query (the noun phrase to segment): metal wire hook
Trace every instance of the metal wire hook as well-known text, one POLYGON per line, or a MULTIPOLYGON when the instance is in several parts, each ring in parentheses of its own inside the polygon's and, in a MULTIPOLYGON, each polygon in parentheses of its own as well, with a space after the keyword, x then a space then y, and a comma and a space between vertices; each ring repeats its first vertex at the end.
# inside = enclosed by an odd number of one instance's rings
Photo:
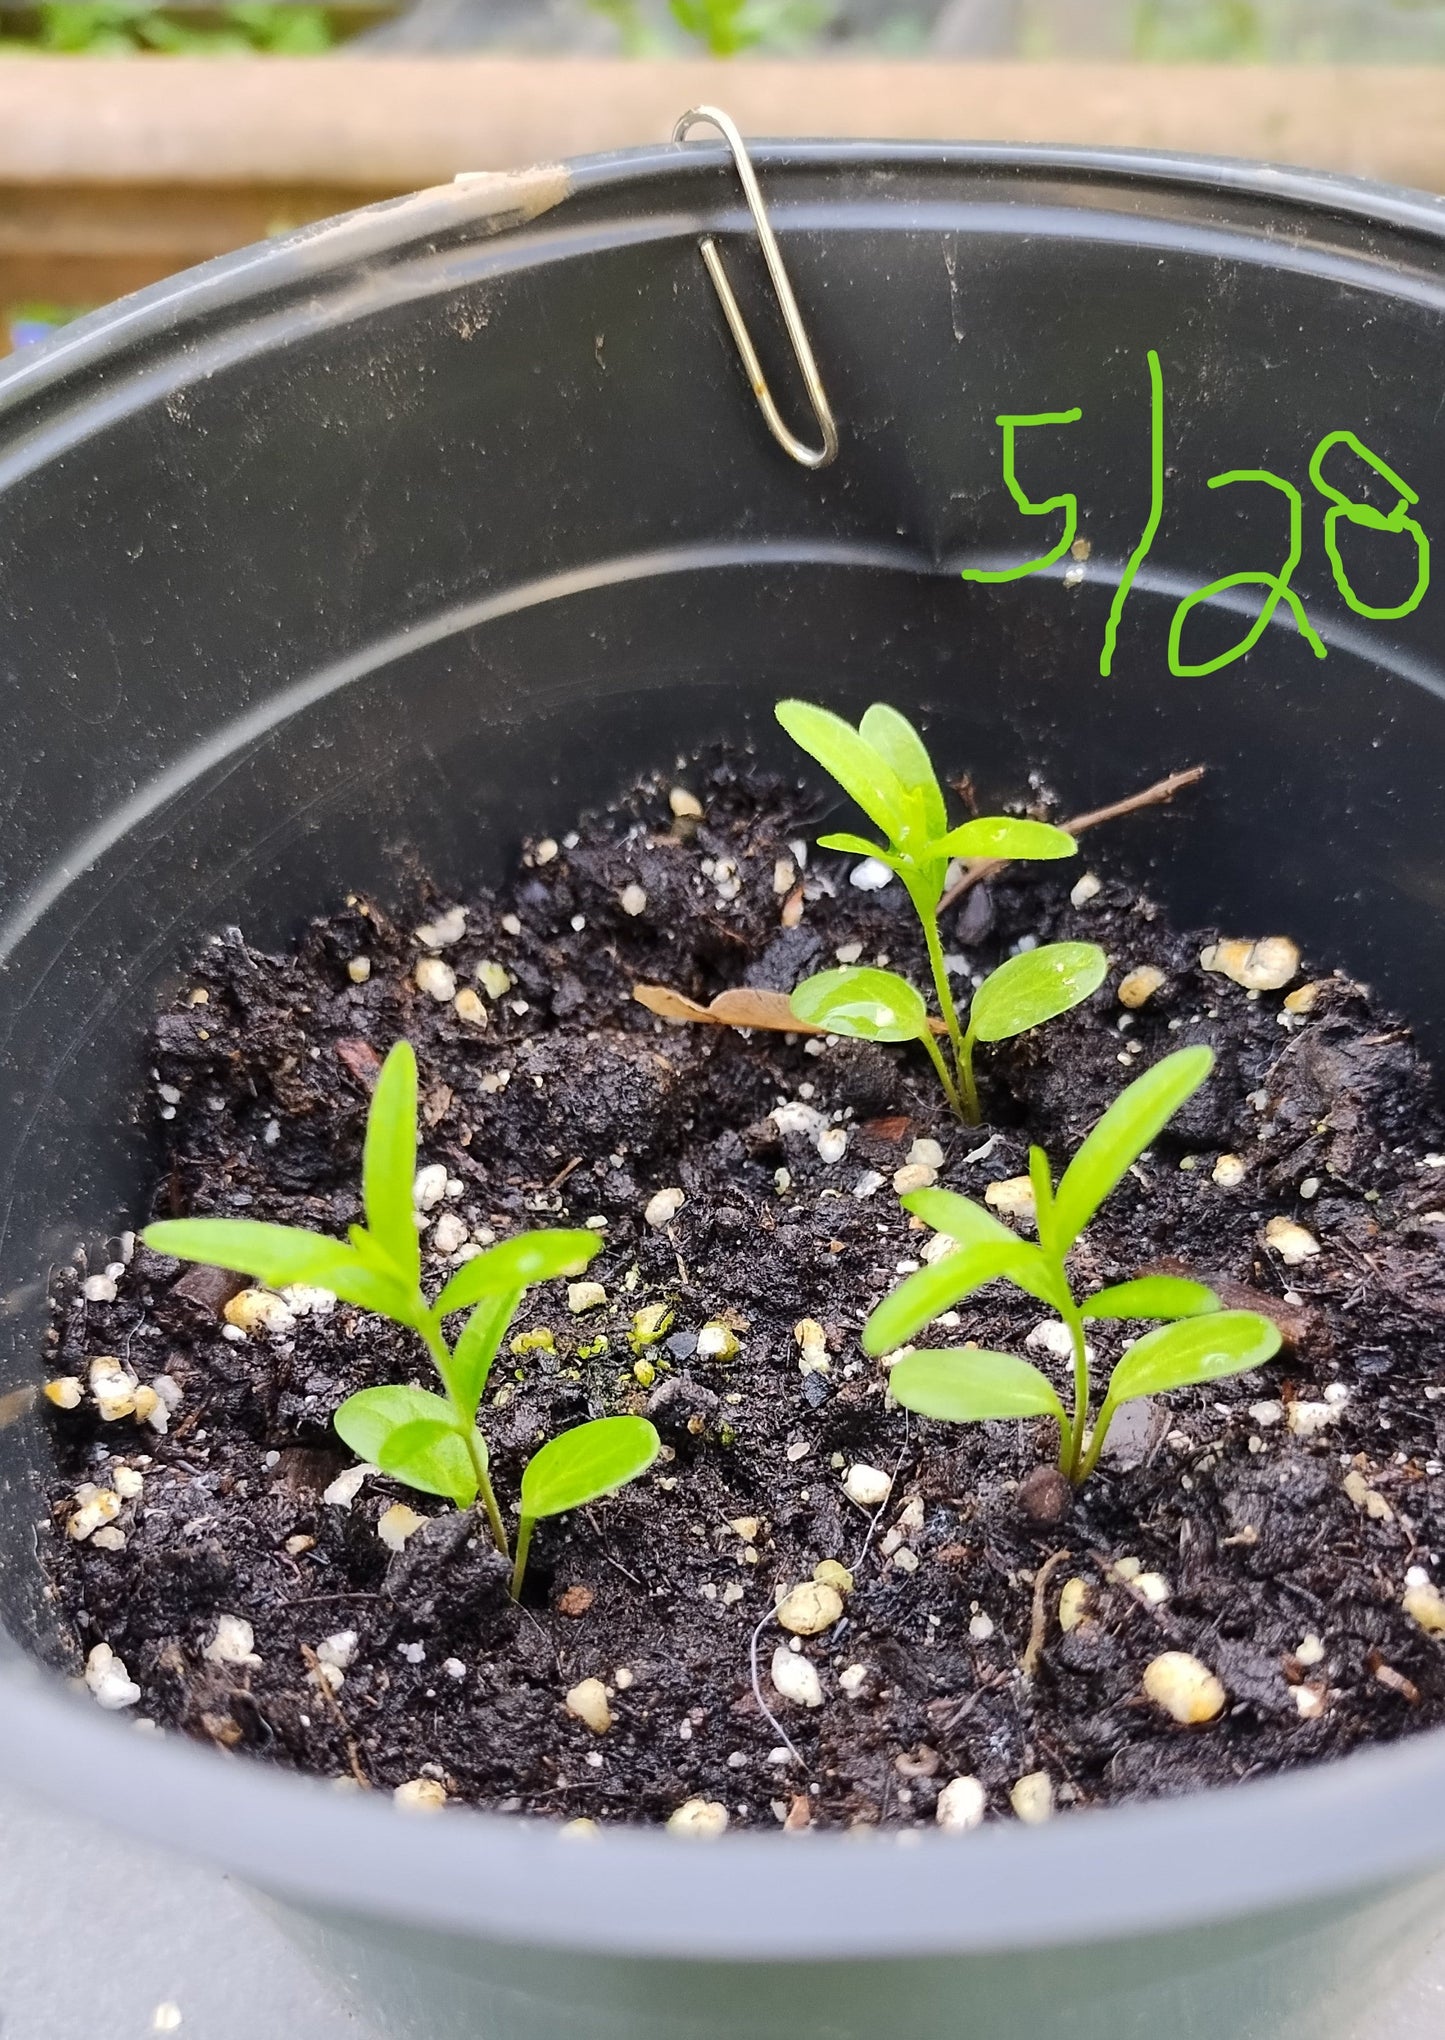
POLYGON ((764 207, 761 191, 744 140, 730 117, 719 108, 703 105, 686 111, 676 123, 672 139, 680 144, 695 125, 708 122, 719 130, 731 150, 794 353, 823 439, 822 449, 810 447, 789 431, 778 410, 713 236, 704 236, 698 246, 768 428, 790 457, 809 470, 821 469, 835 460, 839 447, 839 434, 777 242, 764 207))

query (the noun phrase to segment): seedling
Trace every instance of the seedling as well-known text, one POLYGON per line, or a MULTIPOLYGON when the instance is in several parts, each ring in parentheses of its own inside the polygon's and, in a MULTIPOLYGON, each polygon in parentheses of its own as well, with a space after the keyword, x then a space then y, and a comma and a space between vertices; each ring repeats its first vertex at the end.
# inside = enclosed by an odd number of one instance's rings
POLYGON ((939 1044, 922 995, 901 976, 878 968, 848 967, 826 971, 804 980, 791 996, 797 1018, 837 1034, 885 1042, 919 1041, 929 1054, 951 1107, 973 1125, 980 1119, 974 1064, 975 1044, 1002 1041, 1037 1027, 1078 1005, 1098 987, 1107 972, 1107 958, 1095 944, 1057 942, 1009 958, 978 987, 962 1025, 950 984, 937 917, 951 859, 1045 860, 1073 855, 1078 845, 1068 832, 1031 819, 1001 816, 976 818, 950 830, 943 791, 921 737, 903 715, 883 703, 868 708, 857 730, 830 710, 787 699, 776 706, 777 719, 802 748, 824 767, 885 835, 881 845, 847 832, 822 836, 820 846, 878 860, 902 879, 923 931, 948 1052, 939 1044))
POLYGON ((1216 1293, 1198 1282, 1170 1276, 1144 1276, 1076 1300, 1066 1270, 1067 1254, 1109 1194, 1183 1104, 1206 1081, 1214 1061, 1212 1050, 1198 1046, 1170 1054, 1130 1084, 1099 1119, 1054 1187, 1047 1158, 1037 1145, 1029 1150, 1039 1243, 1022 1241, 980 1204, 952 1192, 926 1189, 903 1197, 904 1207, 956 1243, 954 1250, 907 1278, 868 1318, 863 1346, 874 1357, 896 1350, 939 1315, 992 1280, 1003 1278, 1055 1311, 1069 1332, 1074 1367, 1071 1412, 1043 1372, 1016 1356, 969 1347, 905 1353, 890 1370, 890 1389, 898 1401, 921 1414, 956 1422, 1045 1415, 1059 1423, 1061 1472, 1078 1485, 1094 1470, 1116 1411, 1126 1401, 1253 1370, 1277 1353, 1281 1336, 1271 1320, 1250 1311, 1223 1311, 1216 1293), (1091 1382, 1084 1327, 1089 1320, 1164 1321, 1133 1343, 1116 1365, 1090 1433, 1091 1382))
MULTIPOLYGON (((348 1398, 334 1415, 335 1428, 350 1449, 402 1482, 467 1509, 480 1501, 497 1550, 510 1557, 507 1533, 490 1478, 488 1450, 476 1420, 494 1358, 527 1288, 544 1280, 580 1274, 601 1247, 598 1234, 585 1230, 540 1230, 504 1241, 462 1264, 430 1304, 421 1286, 421 1251, 413 1200, 417 1153, 417 1066, 409 1043, 397 1043, 382 1067, 368 1116, 363 1157, 364 1226, 352 1225, 346 1242, 293 1227, 230 1219, 163 1220, 145 1229, 144 1242, 157 1252, 243 1273, 279 1289, 297 1285, 320 1286, 417 1334, 427 1348, 445 1393, 399 1384, 366 1389, 348 1398), (446 1343, 445 1323, 463 1310, 470 1313, 453 1345, 446 1343)), ((600 1499, 643 1473, 661 1449, 654 1426, 629 1414, 586 1422, 547 1442, 524 1469, 512 1593, 519 1594, 535 1521, 600 1499)))

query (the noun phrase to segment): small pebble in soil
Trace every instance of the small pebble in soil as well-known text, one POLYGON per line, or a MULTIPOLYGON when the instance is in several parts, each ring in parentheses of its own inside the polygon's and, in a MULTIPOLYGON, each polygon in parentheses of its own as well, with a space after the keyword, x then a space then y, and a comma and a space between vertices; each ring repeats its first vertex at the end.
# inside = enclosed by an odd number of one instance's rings
POLYGON ((356 985, 365 984, 370 978, 372 970, 371 958, 364 956, 356 956, 349 960, 347 966, 347 974, 350 982, 356 985))
POLYGON ((1074 1492, 1072 1485, 1057 1466, 1041 1465, 1031 1470, 1020 1484, 1017 1493, 1017 1505, 1020 1513, 1026 1520, 1042 1526, 1051 1526, 1062 1522, 1073 1512, 1074 1492))
POLYGON ((935 1821, 939 1828, 952 1833, 968 1832, 980 1826, 984 1820, 987 1804, 986 1790, 977 1778, 970 1776, 959 1776, 948 1781, 939 1792, 935 1808, 935 1821))
POLYGON ((779 1697, 785 1701, 809 1709, 821 1707, 825 1698, 817 1669, 809 1659, 793 1652, 787 1645, 781 1644, 774 1651, 770 1668, 771 1681, 779 1697))
POLYGON ((1032 1184, 1026 1175, 988 1183, 984 1195, 986 1204, 1003 1216, 1026 1222, 1032 1222, 1035 1216, 1035 1202, 1032 1184))
POLYGON ((781 1626, 796 1635, 809 1636, 822 1633, 841 1619, 843 1612, 843 1599, 836 1588, 824 1582, 812 1580, 793 1587, 777 1605, 776 1616, 781 1626))
POLYGON ((489 1018, 486 1006, 476 991, 470 987, 465 987, 456 993, 453 1004, 458 1018, 468 1025, 482 1027, 489 1025, 489 1018))
POLYGON ((817 1319, 804 1318, 794 1323, 793 1338, 799 1350, 799 1369, 804 1375, 829 1372, 831 1367, 827 1346, 826 1330, 817 1319))
POLYGON ((1236 1188, 1243 1182, 1247 1173, 1247 1164, 1240 1156, 1224 1152, 1217 1159, 1211 1172, 1212 1181, 1221 1188, 1236 1188))
POLYGON ((429 1814, 441 1811, 447 1804, 448 1797, 445 1787, 440 1781, 427 1777, 419 1777, 404 1782, 396 1787, 393 1793, 393 1802, 398 1809, 409 1814, 429 1814))
POLYGON ((567 1691, 563 1700, 567 1711, 598 1735, 608 1733, 613 1719, 607 1691, 601 1680, 590 1676, 577 1683, 567 1691))
POLYGON ((849 874, 849 882, 856 889, 867 892, 879 891, 891 884, 894 874, 890 867, 875 858, 866 858, 853 867, 849 874))
POLYGON ((713 1839, 723 1834, 729 1825, 729 1816, 726 1806, 719 1802, 695 1797, 683 1803, 669 1817, 666 1823, 667 1832, 693 1839, 713 1839))
POLYGON ((365 1461, 345 1470, 332 1481, 323 1492, 322 1499, 325 1504, 346 1509, 350 1508, 368 1475, 377 1474, 380 1470, 365 1461))
POLYGON ((648 896, 644 888, 636 882, 631 882, 623 889, 619 897, 619 903, 624 913, 633 918, 639 917, 647 908, 648 896))
POLYGON ((244 1618, 230 1614, 222 1614, 217 1619, 215 1634, 205 1648, 202 1655, 209 1661, 221 1665, 259 1667, 263 1661, 256 1651, 253 1625, 244 1618))
POLYGON ((854 1574, 838 1560, 825 1558, 814 1567, 813 1576, 815 1582, 832 1588, 844 1597, 854 1589, 854 1574))
POLYGON ((135 1705, 142 1697, 140 1687, 131 1680, 125 1665, 108 1644, 103 1642, 95 1645, 86 1657, 85 1683, 98 1705, 108 1711, 120 1711, 135 1705))
POLYGON ((1071 889, 1069 897, 1072 905, 1077 909, 1081 909, 1098 896, 1102 889, 1102 883, 1096 874, 1087 871, 1077 881, 1071 889))
POLYGON ((1028 1825, 1042 1825, 1052 1817, 1054 1810, 1054 1786, 1048 1772, 1037 1771, 1020 1777, 1010 1789, 1010 1802, 1018 1819, 1028 1825))
POLYGON ((876 1509, 886 1502, 892 1487, 892 1477, 880 1469, 861 1463, 854 1463, 846 1472, 843 1484, 844 1491, 850 1500, 865 1509, 876 1509))
POLYGON ((436 956, 420 959, 414 970, 414 978, 418 989, 439 1004, 451 1003, 457 991, 455 973, 449 965, 436 956))
POLYGON ((249 1336, 254 1332, 283 1337, 295 1327, 294 1313, 280 1296, 264 1289, 248 1288, 242 1290, 224 1305, 223 1314, 226 1322, 249 1336))
POLYGON ((1257 941, 1229 940, 1209 945, 1200 952, 1200 964, 1205 971, 1223 975, 1247 990, 1260 992, 1283 989, 1298 973, 1300 958, 1299 948, 1288 937, 1268 937, 1257 941))
POLYGON ((590 1281, 580 1281, 567 1284, 567 1306, 570 1313, 579 1315, 604 1305, 607 1300, 606 1289, 601 1283, 590 1281))
POLYGON ((1319 1240, 1305 1227, 1284 1216, 1277 1216, 1268 1220, 1263 1233, 1264 1244, 1288 1266, 1300 1265, 1319 1255, 1322 1250, 1319 1240))
POLYGON ((739 1351, 739 1342, 731 1327, 719 1320, 710 1320, 698 1332, 695 1351, 700 1359, 727 1361, 736 1358, 739 1351))
POLYGON ((675 786, 669 790, 668 798, 670 810, 676 819, 700 819, 704 812, 703 805, 696 795, 682 786, 675 786))
POLYGON ((686 1202, 685 1193, 680 1187, 671 1186, 660 1189, 651 1196, 644 1210, 644 1221, 651 1227, 659 1229, 669 1224, 681 1210, 686 1202))
POLYGON ((1222 1713, 1227 1701, 1225 1689, 1216 1674, 1194 1655, 1181 1651, 1167 1651, 1154 1658, 1145 1669, 1142 1685, 1146 1697, 1182 1725, 1198 1725, 1213 1721, 1222 1713))
POLYGON ((84 1390, 81 1381, 76 1376, 62 1376, 47 1382, 43 1391, 46 1398, 57 1408, 68 1411, 77 1408, 82 1401, 84 1390))
POLYGON ((1059 1626, 1064 1633, 1071 1633, 1090 1617, 1091 1591, 1089 1582, 1079 1576, 1074 1576, 1066 1580, 1061 1590, 1058 1611, 1059 1626))
POLYGON ((137 1378, 115 1356, 99 1356, 92 1361, 88 1373, 89 1388, 102 1420, 108 1422, 119 1421, 136 1413, 137 1378))
POLYGON ((75 1542, 83 1542, 119 1515, 122 1505, 121 1496, 115 1491, 87 1482, 79 1485, 75 1491, 76 1508, 67 1521, 67 1534, 75 1542))
POLYGON ((1161 989, 1167 982, 1164 972, 1153 966, 1141 966, 1131 971, 1121 980, 1118 990, 1118 1000, 1126 1009, 1135 1010, 1143 1008, 1161 989))
POLYGON ((1420 1628, 1430 1634, 1445 1634, 1445 1598, 1437 1587, 1426 1579, 1421 1579, 1408 1584, 1402 1598, 1402 1605, 1405 1612, 1420 1628))
POLYGON ((403 1551, 408 1540, 428 1520, 403 1503, 395 1503, 384 1512, 377 1524, 377 1533, 380 1540, 390 1551, 397 1553, 403 1551))

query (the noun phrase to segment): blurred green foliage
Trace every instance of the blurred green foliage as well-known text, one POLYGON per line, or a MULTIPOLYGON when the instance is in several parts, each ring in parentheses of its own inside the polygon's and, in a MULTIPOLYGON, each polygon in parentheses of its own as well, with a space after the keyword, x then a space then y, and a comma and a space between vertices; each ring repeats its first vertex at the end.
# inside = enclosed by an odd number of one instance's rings
POLYGON ((23 33, 8 32, 0 17, 0 50, 93 55, 126 55, 142 52, 200 55, 280 54, 307 55, 329 50, 338 40, 325 7, 274 0, 235 0, 206 18, 153 6, 149 0, 42 0, 35 11, 38 22, 23 33))
MULTIPOLYGON (((756 51, 788 51, 805 46, 827 29, 835 10, 831 0, 667 0, 673 28, 714 56, 730 56, 756 51)), ((625 55, 660 55, 675 44, 675 38, 649 18, 639 0, 588 0, 592 11, 603 15, 617 27, 625 55)))

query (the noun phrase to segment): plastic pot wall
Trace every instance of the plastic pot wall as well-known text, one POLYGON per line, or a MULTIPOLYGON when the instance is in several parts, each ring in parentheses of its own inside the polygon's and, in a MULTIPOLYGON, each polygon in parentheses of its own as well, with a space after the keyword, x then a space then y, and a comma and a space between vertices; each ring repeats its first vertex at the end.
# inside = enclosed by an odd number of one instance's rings
MULTIPOLYGON (((1237 166, 1054 151, 837 145, 759 149, 763 177, 844 436, 836 466, 806 474, 766 438, 696 251, 699 231, 717 229, 760 331, 773 332, 735 176, 720 149, 658 150, 429 192, 212 265, 86 322, 0 377, 0 682, 7 755, 0 791, 0 1523, 7 1648, 0 1762, 76 1806, 225 1865, 269 1892, 403 2040, 862 2040, 884 2028, 906 2040, 1098 2040, 1164 2028, 1185 2040, 1343 2035, 1437 1913, 1445 1851, 1445 1744, 1436 1736, 1224 1793, 946 1839, 736 1836, 708 1848, 621 1831, 588 1845, 481 1815, 425 1823, 104 1719, 49 1671, 35 1528, 46 1427, 31 1409, 48 1266, 136 1221, 146 1167, 144 1027, 189 951, 224 924, 272 945, 351 887, 402 900, 417 859, 452 886, 499 873, 523 831, 558 831, 640 771, 721 735, 785 756, 768 711, 779 692, 901 703, 990 801, 1040 769, 1073 811, 1195 762, 1210 770, 1185 807, 1120 824, 1108 845, 1187 922, 1294 936, 1373 982, 1439 1045, 1445 888, 1439 600, 1384 618, 1349 607, 1331 569, 1308 457, 1324 434, 1348 428, 1431 502, 1440 464, 1445 208, 1424 197, 1237 166), (1282 566, 1293 514, 1285 488, 1210 477, 1264 469, 1298 488, 1302 557, 1293 581, 1327 656, 1318 658, 1282 602, 1250 654, 1202 675, 1170 673, 1168 625, 1182 597, 1221 576, 1282 566), (1063 516, 1024 518, 1001 484, 998 417, 1078 408, 1078 422, 1019 432, 1021 484, 1033 502, 1073 490, 1088 556, 992 586, 962 579, 1045 551, 1063 516), (1150 349, 1163 376, 1162 507, 1102 677, 1099 651, 1122 576, 1151 520, 1150 349)), ((1415 575, 1409 533, 1344 521, 1336 534, 1358 600, 1398 609, 1415 575)), ((1204 665, 1244 634, 1265 590, 1240 585, 1190 615, 1182 663, 1204 665)), ((1341 486, 1388 517, 1399 497, 1345 457, 1341 486)))

